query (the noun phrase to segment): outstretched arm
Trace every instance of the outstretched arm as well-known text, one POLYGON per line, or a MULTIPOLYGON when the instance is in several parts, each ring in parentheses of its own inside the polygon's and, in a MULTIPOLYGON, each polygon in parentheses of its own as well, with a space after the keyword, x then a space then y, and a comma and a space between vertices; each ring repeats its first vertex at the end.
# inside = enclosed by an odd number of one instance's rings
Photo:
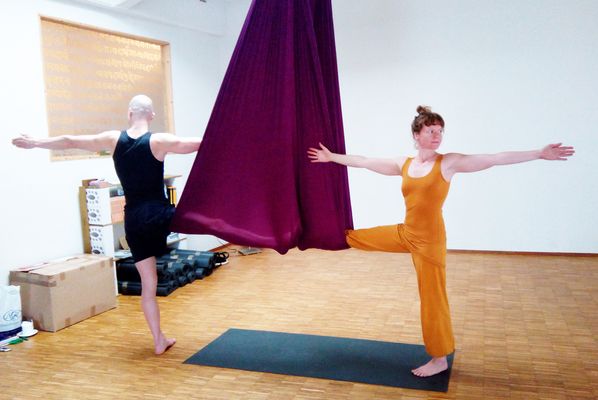
POLYGON ((455 153, 445 155, 446 165, 444 173, 445 177, 449 179, 456 173, 464 173, 481 171, 497 165, 508 165, 540 159, 551 160, 565 160, 574 154, 574 148, 570 146, 562 146, 562 143, 550 144, 539 150, 504 152, 493 154, 467 155, 455 153))
POLYGON ((349 155, 334 153, 332 152, 319 142, 320 149, 310 147, 307 153, 312 162, 332 162, 350 167, 365 168, 374 172, 385 175, 400 175, 405 159, 404 157, 393 159, 371 158, 357 155, 349 155))
POLYGON ((26 149, 39 148, 55 150, 72 149, 79 149, 97 152, 114 149, 120 133, 119 131, 108 131, 97 134, 91 135, 64 135, 55 137, 43 138, 37 138, 26 135, 22 135, 12 140, 12 144, 18 147, 26 149))
POLYGON ((196 137, 180 137, 170 133, 157 133, 152 136, 151 143, 152 151, 157 159, 163 160, 167 153, 186 154, 194 152, 198 150, 201 143, 201 139, 196 137))

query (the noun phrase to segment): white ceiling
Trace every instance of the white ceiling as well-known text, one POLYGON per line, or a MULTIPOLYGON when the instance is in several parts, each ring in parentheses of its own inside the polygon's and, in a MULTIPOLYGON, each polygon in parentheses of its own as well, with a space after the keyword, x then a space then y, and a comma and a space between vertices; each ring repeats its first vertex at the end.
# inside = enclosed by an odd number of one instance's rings
POLYGON ((144 0, 73 0, 75 1, 101 7, 119 9, 128 9, 142 2, 144 0))

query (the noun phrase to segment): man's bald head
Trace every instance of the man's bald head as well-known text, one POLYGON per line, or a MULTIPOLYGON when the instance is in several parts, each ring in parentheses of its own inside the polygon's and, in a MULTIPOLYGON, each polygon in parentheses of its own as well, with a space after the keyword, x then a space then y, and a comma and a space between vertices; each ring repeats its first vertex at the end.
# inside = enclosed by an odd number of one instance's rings
POLYGON ((129 103, 129 108, 128 110, 132 119, 145 118, 149 121, 149 120, 153 119, 154 114, 153 107, 153 102, 148 96, 144 95, 135 95, 129 103))

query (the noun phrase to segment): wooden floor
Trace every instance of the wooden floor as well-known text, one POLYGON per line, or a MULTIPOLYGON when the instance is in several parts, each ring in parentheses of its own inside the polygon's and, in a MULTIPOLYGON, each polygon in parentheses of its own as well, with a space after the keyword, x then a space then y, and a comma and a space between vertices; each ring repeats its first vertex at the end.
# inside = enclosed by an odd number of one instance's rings
POLYGON ((7 353, 0 353, 1 399, 365 399, 598 399, 598 257, 466 254, 448 254, 447 280, 457 347, 448 393, 436 393, 379 386, 187 365, 182 362, 231 327, 414 343, 421 343, 416 277, 408 255, 363 252, 356 250, 329 252, 311 250, 306 252, 292 251, 283 257, 272 251, 250 256, 235 256, 210 277, 187 286, 160 300, 164 330, 178 339, 177 345, 161 357, 153 356, 151 341, 137 297, 120 296, 117 308, 55 333, 42 332, 7 353))

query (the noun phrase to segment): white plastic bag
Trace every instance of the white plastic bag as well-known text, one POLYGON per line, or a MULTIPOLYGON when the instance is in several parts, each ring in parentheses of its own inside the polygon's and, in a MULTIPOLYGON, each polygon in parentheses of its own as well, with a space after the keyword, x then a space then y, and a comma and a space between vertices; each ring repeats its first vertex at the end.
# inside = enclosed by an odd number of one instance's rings
POLYGON ((22 322, 21 302, 20 293, 20 286, 0 286, 0 333, 14 330, 20 327, 22 322))

